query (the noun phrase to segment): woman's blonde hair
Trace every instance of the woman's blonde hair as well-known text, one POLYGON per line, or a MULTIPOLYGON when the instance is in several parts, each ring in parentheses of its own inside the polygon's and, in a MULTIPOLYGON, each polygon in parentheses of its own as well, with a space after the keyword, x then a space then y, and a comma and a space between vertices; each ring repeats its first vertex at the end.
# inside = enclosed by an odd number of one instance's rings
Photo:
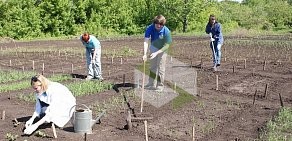
POLYGON ((31 78, 31 86, 37 85, 41 86, 42 90, 46 91, 48 88, 48 86, 51 81, 47 79, 47 78, 40 74, 36 75, 31 78))

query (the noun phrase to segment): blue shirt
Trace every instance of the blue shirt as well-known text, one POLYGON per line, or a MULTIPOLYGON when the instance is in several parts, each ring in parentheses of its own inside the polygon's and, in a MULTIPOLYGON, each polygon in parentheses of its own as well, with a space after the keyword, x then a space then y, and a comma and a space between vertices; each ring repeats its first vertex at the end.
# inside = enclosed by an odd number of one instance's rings
POLYGON ((213 29, 212 26, 212 25, 208 23, 206 26, 206 32, 207 34, 212 33, 212 38, 214 38, 216 43, 217 41, 219 45, 220 44, 223 44, 223 40, 224 42, 221 26, 221 24, 217 22, 216 21, 213 29))
POLYGON ((172 42, 171 33, 169 29, 165 26, 164 26, 159 30, 161 31, 159 31, 155 29, 155 25, 153 24, 152 24, 148 26, 145 32, 145 36, 143 37, 147 38, 151 38, 151 44, 150 49, 153 53, 154 52, 162 48, 166 44, 170 44, 172 42))
POLYGON ((89 37, 89 42, 87 43, 82 40, 82 36, 81 34, 80 39, 81 41, 84 46, 89 49, 97 48, 101 48, 99 40, 94 36, 93 35, 89 35, 90 39, 89 37))

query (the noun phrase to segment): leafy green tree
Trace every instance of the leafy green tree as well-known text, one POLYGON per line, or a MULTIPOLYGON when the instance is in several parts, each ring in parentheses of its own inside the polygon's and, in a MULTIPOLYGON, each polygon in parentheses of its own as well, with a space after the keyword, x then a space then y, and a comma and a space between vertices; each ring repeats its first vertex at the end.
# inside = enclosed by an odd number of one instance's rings
POLYGON ((292 18, 291 5, 288 4, 287 1, 279 0, 277 1, 270 1, 265 7, 265 9, 267 13, 267 15, 269 22, 273 23, 275 27, 280 27, 282 28, 290 22, 291 22, 292 18))
POLYGON ((73 2, 70 0, 43 0, 39 5, 40 10, 40 15, 42 18, 42 29, 41 29, 45 34, 49 34, 49 36, 53 36, 70 35, 75 34, 75 30, 73 24, 75 23, 74 18, 71 14, 71 9, 73 6, 73 2))

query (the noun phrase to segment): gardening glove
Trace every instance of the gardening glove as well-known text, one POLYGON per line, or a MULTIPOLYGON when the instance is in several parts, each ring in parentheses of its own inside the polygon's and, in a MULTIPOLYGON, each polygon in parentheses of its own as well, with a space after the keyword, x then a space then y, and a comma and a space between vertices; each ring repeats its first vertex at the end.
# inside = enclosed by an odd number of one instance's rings
POLYGON ((27 127, 26 128, 24 131, 24 134, 29 135, 30 135, 39 127, 35 124, 33 124, 27 127))
POLYGON ((151 54, 150 55, 150 59, 152 59, 156 57, 159 53, 158 51, 156 52, 155 52, 151 54))
POLYGON ((36 112, 34 112, 31 118, 25 123, 25 127, 27 128, 28 126, 32 125, 34 120, 38 115, 36 112))
POLYGON ((147 61, 147 55, 143 55, 143 61, 147 61))
POLYGON ((30 126, 31 124, 32 126, 32 124, 34 120, 35 119, 31 118, 25 123, 25 126, 26 128, 30 126))
POLYGON ((216 40, 213 38, 211 38, 210 41, 213 42, 216 40))

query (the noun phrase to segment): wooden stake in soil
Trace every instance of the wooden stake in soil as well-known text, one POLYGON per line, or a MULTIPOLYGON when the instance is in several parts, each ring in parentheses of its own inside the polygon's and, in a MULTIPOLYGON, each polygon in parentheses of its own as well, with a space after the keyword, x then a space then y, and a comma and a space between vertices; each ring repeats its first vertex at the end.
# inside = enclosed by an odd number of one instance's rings
POLYGON ((3 110, 2 113, 2 120, 5 120, 5 110, 3 110))
POLYGON ((264 96, 267 100, 268 88, 268 84, 265 85, 265 91, 264 96))
POLYGON ((74 66, 75 65, 71 64, 71 73, 75 72, 74 71, 74 66))
POLYGON ((194 94, 197 94, 197 71, 195 71, 194 74, 194 94))
POLYGON ((203 68, 203 58, 201 58, 200 67, 202 70, 203 68))
POLYGON ((19 121, 15 118, 14 119, 14 123, 13 123, 15 128, 16 127, 21 123, 19 122, 17 122, 19 121))
POLYGON ((127 122, 127 129, 130 130, 132 129, 131 114, 130 110, 128 110, 128 111, 128 115, 126 120, 127 122))
POLYGON ((9 61, 9 65, 11 68, 12 64, 12 61, 10 59, 9 61))
POLYGON ((52 123, 52 127, 54 138, 58 138, 57 137, 56 131, 54 123, 52 123))
POLYGON ((195 125, 193 125, 192 128, 192 141, 195 141, 195 125))
POLYGON ((123 87, 125 87, 125 74, 123 74, 123 87))
POLYGON ((35 64, 33 60, 32 63, 32 70, 35 70, 35 64))
POLYGON ((45 67, 43 62, 42 67, 42 76, 44 73, 45 67))
POLYGON ((123 58, 120 58, 120 64, 123 64, 123 58))
POLYGON ((253 99, 253 106, 255 104, 256 94, 257 94, 257 90, 256 89, 253 99))
POLYGON ((233 74, 235 71, 235 66, 233 66, 233 74))
POLYGON ((145 140, 148 141, 148 137, 147 124, 147 120, 144 121, 145 131, 145 140))
POLYGON ((216 90, 219 90, 218 82, 219 83, 218 75, 216 75, 216 90))
POLYGON ((285 107, 284 106, 282 99, 280 92, 279 95, 281 107, 285 107))
POLYGON ((263 68, 263 70, 265 70, 266 64, 266 59, 265 57, 263 68))
POLYGON ((190 67, 191 69, 193 65, 193 61, 191 60, 190 67))
POLYGON ((246 69, 246 59, 244 59, 244 69, 246 69))
POLYGON ((84 133, 84 141, 87 141, 87 133, 84 133))

